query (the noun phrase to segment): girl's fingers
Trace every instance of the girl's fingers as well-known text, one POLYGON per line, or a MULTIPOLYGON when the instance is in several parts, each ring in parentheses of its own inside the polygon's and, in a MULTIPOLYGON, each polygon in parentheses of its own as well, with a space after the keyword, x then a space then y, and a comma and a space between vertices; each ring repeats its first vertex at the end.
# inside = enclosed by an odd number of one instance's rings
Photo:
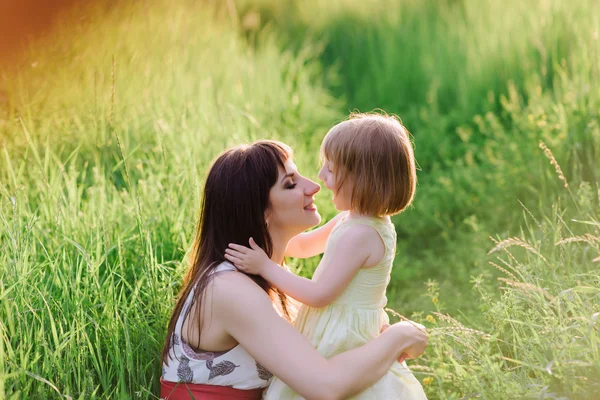
POLYGON ((224 257, 231 262, 237 267, 239 268, 240 267, 240 263, 242 263, 242 260, 238 258, 228 254, 224 254, 226 255, 224 257))
POLYGON ((243 253, 248 249, 246 248, 248 247, 239 245, 232 243, 228 244, 229 248, 236 250, 243 253))
POLYGON ((240 259, 244 257, 245 254, 241 252, 235 250, 227 249, 226 248, 225 253, 240 259))
POLYGON ((255 250, 257 250, 259 247, 256 243, 252 237, 249 240, 250 247, 255 250))

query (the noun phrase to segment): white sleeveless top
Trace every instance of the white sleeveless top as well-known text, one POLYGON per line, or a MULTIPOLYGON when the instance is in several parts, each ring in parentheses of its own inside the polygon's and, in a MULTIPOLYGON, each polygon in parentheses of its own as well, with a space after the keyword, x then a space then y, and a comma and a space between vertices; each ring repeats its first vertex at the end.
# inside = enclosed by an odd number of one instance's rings
MULTIPOLYGON (((218 386, 227 386, 237 389, 246 390, 264 388, 268 386, 273 375, 263 367, 239 344, 232 349, 222 352, 194 351, 181 336, 181 331, 185 314, 190 306, 195 293, 195 286, 190 293, 183 307, 176 324, 169 354, 169 365, 163 363, 162 374, 162 380, 170 382, 181 382, 197 384, 206 384, 218 386)), ((212 274, 224 271, 236 271, 235 267, 229 262, 224 262, 215 268, 212 274)))

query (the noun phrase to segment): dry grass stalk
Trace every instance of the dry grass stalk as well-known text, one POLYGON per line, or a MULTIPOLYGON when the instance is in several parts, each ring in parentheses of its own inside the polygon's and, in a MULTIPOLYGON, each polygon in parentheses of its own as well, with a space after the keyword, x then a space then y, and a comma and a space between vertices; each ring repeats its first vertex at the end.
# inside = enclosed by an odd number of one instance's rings
POLYGON ((439 327, 441 328, 436 328, 436 331, 445 331, 460 332, 478 336, 483 338, 486 339, 490 339, 491 337, 492 336, 484 332, 470 328, 462 327, 439 327))
POLYGON ((448 323, 455 325, 454 327, 445 327, 435 328, 436 331, 450 331, 463 332, 480 336, 487 339, 491 338, 491 335, 481 331, 470 328, 465 327, 462 323, 446 314, 442 314, 438 312, 432 312, 432 314, 436 315, 439 319, 448 323))
MULTIPOLYGON (((512 261, 518 266, 520 266, 522 265, 512 254, 508 249, 504 249, 504 250, 512 261)), ((513 271, 516 271, 516 268, 513 267, 513 271)), ((505 265, 509 265, 507 262, 505 265)))
POLYGON ((495 263, 491 261, 489 261, 489 265, 490 264, 500 271, 514 279, 516 281, 518 280, 514 274, 513 274, 509 271, 495 263))
POLYGON ((426 366, 420 365, 411 365, 410 368, 412 370, 416 370, 432 372, 434 370, 431 368, 426 366))
POLYGON ((408 322, 415 327, 420 330, 426 332, 426 329, 421 325, 414 322, 390 308, 385 308, 385 311, 390 313, 401 320, 401 321, 405 321, 408 322))
POLYGON ((111 80, 112 78, 111 87, 111 105, 109 119, 109 124, 113 126, 114 126, 115 103, 116 93, 116 60, 114 55, 113 53, 112 61, 111 80))
POLYGON ((463 325, 457 320, 453 318, 446 314, 442 314, 438 312, 432 312, 432 314, 436 315, 439 319, 448 323, 450 323, 458 327, 464 328, 464 325, 463 325))
POLYGON ((535 292, 543 295, 546 299, 550 301, 554 300, 554 297, 545 290, 544 289, 530 283, 518 282, 509 280, 505 278, 497 278, 501 281, 514 288, 519 289, 526 294, 529 292, 535 292))
POLYGON ((545 230, 543 226, 535 217, 527 207, 519 200, 517 200, 521 206, 527 213, 532 219, 536 224, 539 228, 540 227, 544 232, 545 230))
POLYGON ((568 189, 568 183, 566 178, 561 168, 550 149, 547 147, 543 141, 539 141, 539 146, 543 151, 545 155, 550 161, 551 163, 554 167, 559 179, 564 183, 564 187, 568 189))
MULTIPOLYGON (((498 259, 504 266, 512 271, 522 277, 521 272, 507 261, 499 257, 497 257, 497 261, 498 259)), ((505 250, 513 261, 517 263, 517 266, 521 265, 508 250, 505 250)))
POLYGON ((438 312, 433 312, 439 319, 452 324, 456 327, 448 327, 436 328, 439 329, 443 329, 457 331, 473 333, 486 338, 492 337, 487 333, 470 328, 465 327, 462 323, 446 314, 442 314, 438 312))
POLYGON ((556 246, 561 245, 566 243, 579 242, 585 242, 589 244, 595 248, 598 248, 598 244, 596 242, 600 243, 600 237, 595 236, 588 233, 587 234, 579 236, 570 237, 568 238, 564 238, 555 243, 556 246))
POLYGON ((504 240, 500 242, 492 249, 488 253, 488 255, 497 251, 505 249, 509 247, 516 246, 522 247, 531 252, 535 254, 543 260, 546 264, 548 263, 544 256, 540 253, 532 246, 524 240, 517 237, 512 237, 514 238, 509 238, 504 240))
POLYGON ((474 354, 480 354, 480 352, 471 344, 466 339, 472 340, 472 337, 461 337, 454 335, 452 331, 445 331, 440 328, 436 328, 430 333, 433 335, 439 334, 445 337, 449 337, 453 339, 469 350, 474 354))

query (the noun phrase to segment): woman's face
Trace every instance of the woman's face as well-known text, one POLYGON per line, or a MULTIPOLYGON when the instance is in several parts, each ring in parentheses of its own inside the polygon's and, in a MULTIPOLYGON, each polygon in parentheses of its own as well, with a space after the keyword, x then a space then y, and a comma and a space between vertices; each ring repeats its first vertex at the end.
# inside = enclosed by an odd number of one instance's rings
POLYGON ((314 195, 321 189, 318 184, 299 174, 297 168, 292 159, 288 159, 285 163, 285 170, 279 167, 279 174, 277 182, 270 190, 270 206, 267 211, 266 220, 269 226, 269 230, 274 233, 286 233, 292 237, 320 223, 321 218, 314 203, 314 195))

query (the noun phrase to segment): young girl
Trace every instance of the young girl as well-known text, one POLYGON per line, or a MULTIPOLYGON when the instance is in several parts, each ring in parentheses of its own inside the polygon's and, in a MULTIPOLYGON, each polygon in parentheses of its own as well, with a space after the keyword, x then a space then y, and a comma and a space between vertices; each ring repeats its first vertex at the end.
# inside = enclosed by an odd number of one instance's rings
MULTIPOLYGON (((337 210, 346 211, 319 229, 299 235, 290 242, 285 255, 296 257, 311 257, 324 251, 323 257, 311 280, 300 277, 280 267, 250 238, 250 248, 230 243, 225 257, 243 272, 258 274, 290 296, 303 304, 295 321, 296 328, 327 358, 347 350, 361 346, 379 334, 381 327, 390 321, 383 309, 388 301, 385 295, 395 253, 396 233, 389 217, 404 210, 414 198, 416 179, 413 151, 407 132, 395 117, 360 113, 333 127, 324 138, 321 148, 323 164, 318 176, 333 193, 333 202, 337 210)), ((421 386, 403 361, 395 363, 382 379, 352 399, 426 399, 421 386)), ((265 399, 297 399, 302 398, 280 380, 274 379, 265 395, 265 399)), ((314 204, 298 204, 306 210, 313 210, 314 204)), ((293 177, 288 177, 291 189, 294 184, 293 177)))

